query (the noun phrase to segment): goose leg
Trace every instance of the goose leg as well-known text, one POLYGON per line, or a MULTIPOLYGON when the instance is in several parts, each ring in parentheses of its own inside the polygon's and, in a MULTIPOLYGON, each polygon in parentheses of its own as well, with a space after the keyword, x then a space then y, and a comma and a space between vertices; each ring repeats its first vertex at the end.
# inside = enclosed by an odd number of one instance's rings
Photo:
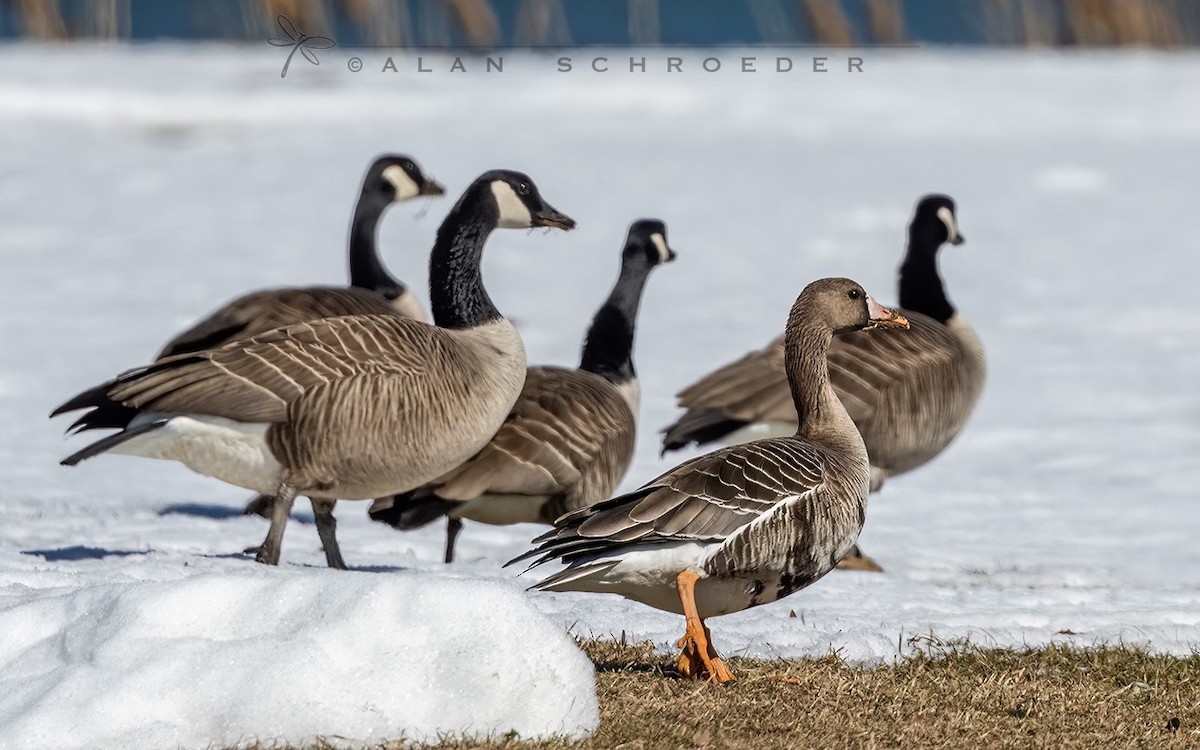
POLYGON ((337 500, 320 500, 310 498, 314 512, 317 529, 327 561, 328 566, 335 569, 344 570, 348 568, 341 555, 340 550, 336 537, 336 520, 332 513, 337 500))
POLYGON ((460 518, 449 517, 447 523, 447 535, 444 556, 444 562, 448 564, 453 562, 456 541, 458 536, 462 531, 463 523, 460 518))
POLYGON ((884 569, 872 558, 863 554, 857 544, 838 563, 836 567, 842 570, 853 570, 867 572, 883 572, 884 569))
MULTIPOLYGON (((243 509, 243 515, 256 515, 269 520, 272 515, 272 510, 274 503, 274 497, 269 495, 259 494, 254 497, 243 509)), ((246 554, 253 554, 257 555, 261 549, 261 545, 249 546, 242 551, 246 554)))
POLYGON ((280 557, 282 538, 296 495, 296 489, 286 484, 282 484, 276 496, 272 509, 271 524, 267 535, 263 543, 257 551, 256 560, 261 563, 271 565, 277 565, 280 557))
POLYGON ((710 633, 699 616, 694 597, 695 584, 699 579, 699 575, 692 571, 685 570, 676 577, 676 586, 685 617, 686 628, 684 636, 678 641, 677 645, 682 651, 676 666, 683 676, 698 679, 706 678, 717 683, 729 682, 737 679, 720 658, 711 644, 710 633))

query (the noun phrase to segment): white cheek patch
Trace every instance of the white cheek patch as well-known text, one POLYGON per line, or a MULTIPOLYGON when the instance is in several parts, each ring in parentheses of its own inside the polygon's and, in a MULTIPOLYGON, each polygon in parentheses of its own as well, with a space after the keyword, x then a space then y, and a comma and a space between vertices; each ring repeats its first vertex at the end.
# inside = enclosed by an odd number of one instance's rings
POLYGON ((948 234, 948 241, 952 242, 959 238, 956 222, 953 214, 949 208, 943 206, 937 210, 937 216, 946 226, 948 234))
POLYGON ((668 262, 670 255, 665 239, 661 233, 652 233, 650 237, 651 241, 659 252, 659 262, 664 263, 668 262))
POLYGON ((394 200, 398 202, 414 198, 420 194, 420 187, 399 165, 392 165, 385 168, 382 174, 383 178, 395 188, 396 196, 394 200))
POLYGON ((491 182, 491 189, 497 204, 499 216, 498 226, 504 228, 532 228, 532 217, 528 208, 509 183, 499 180, 491 182))

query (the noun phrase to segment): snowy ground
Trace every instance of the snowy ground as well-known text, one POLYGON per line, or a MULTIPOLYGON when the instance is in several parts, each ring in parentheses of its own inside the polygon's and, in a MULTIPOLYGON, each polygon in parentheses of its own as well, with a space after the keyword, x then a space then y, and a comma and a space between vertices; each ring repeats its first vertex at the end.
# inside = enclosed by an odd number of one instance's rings
MULTIPOLYGON (((276 595, 285 589, 342 617, 296 624, 304 639, 338 639, 339 658, 371 664, 392 634, 350 595, 323 597, 343 577, 348 591, 384 597, 455 590, 463 578, 485 578, 519 596, 524 584, 499 564, 524 550, 538 528, 467 528, 459 544, 461 564, 440 565, 441 528, 403 535, 367 522, 363 503, 339 507, 343 552, 360 574, 327 574, 312 525, 292 523, 284 543, 284 571, 266 572, 238 552, 265 534, 265 522, 236 515, 247 494, 170 464, 110 456, 67 470, 56 462, 76 447, 46 415, 63 398, 150 357, 166 337, 225 298, 255 287, 343 280, 345 233, 357 181, 371 156, 388 149, 411 153, 454 194, 485 168, 512 167, 529 172, 550 202, 580 222, 574 234, 498 232, 489 246, 485 272, 498 306, 520 322, 532 362, 574 363, 585 324, 613 279, 625 226, 640 215, 665 218, 680 260, 652 278, 642 316, 637 359, 643 383, 641 448, 625 485, 629 489, 673 464, 657 457, 657 430, 674 416, 672 393, 705 371, 771 338, 802 285, 823 275, 852 275, 883 301, 891 299, 908 211, 923 191, 954 195, 967 245, 945 251, 942 266, 952 297, 981 333, 991 358, 989 387, 966 434, 939 460, 873 497, 861 545, 888 569, 885 575, 836 573, 782 603, 713 621, 717 645, 728 654, 789 657, 838 651, 855 660, 890 659, 922 634, 993 644, 1131 642, 1183 653, 1200 645, 1200 380, 1200 327, 1195 306, 1200 228, 1200 57, 1193 55, 1062 55, 867 52, 863 75, 738 74, 730 49, 721 74, 699 72, 699 50, 681 75, 622 73, 617 52, 609 74, 556 73, 550 59, 506 56, 504 74, 417 74, 412 60, 384 75, 379 53, 357 75, 346 70, 347 50, 329 50, 317 69, 297 57, 281 81, 279 49, 153 47, 113 52, 0 48, 0 472, 0 621, 0 661, 10 679, 31 680, 68 657, 42 665, 24 622, 38 622, 46 637, 100 639, 90 603, 165 609, 159 598, 204 589, 212 608, 185 608, 188 615, 251 622, 254 611, 287 622, 276 595), (275 585, 279 592, 258 599, 245 591, 275 585)), ((653 639, 666 648, 683 630, 679 618, 602 596, 536 594, 527 599, 563 631, 653 639)), ((404 278, 423 285, 425 254, 447 201, 392 209, 382 233, 387 262, 404 278)), ((47 692, 42 709, 94 700, 127 677, 120 659, 97 662, 70 702, 47 692)), ((224 650, 210 622, 212 668, 237 680, 256 649, 224 650)), ((461 616, 504 617, 464 595, 461 616)), ((293 723, 280 736, 319 731, 293 723)))

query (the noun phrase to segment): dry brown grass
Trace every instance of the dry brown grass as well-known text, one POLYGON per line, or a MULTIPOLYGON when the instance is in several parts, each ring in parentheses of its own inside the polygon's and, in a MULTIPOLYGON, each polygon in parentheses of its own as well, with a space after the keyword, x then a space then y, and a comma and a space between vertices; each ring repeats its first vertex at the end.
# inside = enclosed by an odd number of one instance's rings
MULTIPOLYGON (((587 641, 580 644, 597 665, 597 685, 602 719, 596 736, 585 742, 522 742, 514 738, 497 738, 490 742, 448 741, 432 746, 441 750, 574 750, 686 748, 1046 748, 1200 748, 1200 653, 1184 658, 1151 655, 1129 647, 1082 649, 1059 646, 1021 652, 927 643, 927 651, 893 666, 863 667, 851 665, 834 656, 813 660, 767 662, 734 658, 729 661, 739 681, 723 687, 678 679, 671 658, 654 652, 650 645, 626 646, 610 642, 587 641)), ((410 747, 398 742, 386 750, 410 747)))

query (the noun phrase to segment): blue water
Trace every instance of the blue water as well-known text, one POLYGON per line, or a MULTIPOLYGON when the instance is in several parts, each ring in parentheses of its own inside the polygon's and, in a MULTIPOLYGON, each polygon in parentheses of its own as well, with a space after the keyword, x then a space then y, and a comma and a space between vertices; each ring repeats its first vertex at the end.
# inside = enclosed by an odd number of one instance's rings
MULTIPOLYGON (((659 41, 671 45, 705 45, 813 42, 812 35, 795 0, 658 0, 659 41)), ((129 36, 135 40, 179 39, 184 40, 231 39, 257 40, 262 33, 248 31, 246 5, 242 0, 129 0, 129 36)), ((906 35, 913 41, 938 44, 987 42, 983 9, 986 0, 967 2, 904 2, 906 35)), ((576 45, 622 45, 631 42, 628 3, 621 0, 562 0, 571 39, 576 45)), ((446 12, 441 0, 408 0, 408 25, 418 43, 463 42, 446 27, 446 12), (431 27, 444 29, 439 33, 429 31, 431 27)), ((326 32, 341 46, 357 46, 364 42, 360 29, 345 14, 340 3, 324 3, 333 28, 326 32)), ((857 42, 871 43, 865 0, 843 0, 841 5, 857 42)), ((88 0, 61 0, 60 6, 68 31, 73 35, 87 35, 88 0)), ((503 46, 512 45, 521 0, 491 0, 500 21, 503 46)), ((0 0, 0 38, 21 35, 20 21, 14 2, 0 0)))

